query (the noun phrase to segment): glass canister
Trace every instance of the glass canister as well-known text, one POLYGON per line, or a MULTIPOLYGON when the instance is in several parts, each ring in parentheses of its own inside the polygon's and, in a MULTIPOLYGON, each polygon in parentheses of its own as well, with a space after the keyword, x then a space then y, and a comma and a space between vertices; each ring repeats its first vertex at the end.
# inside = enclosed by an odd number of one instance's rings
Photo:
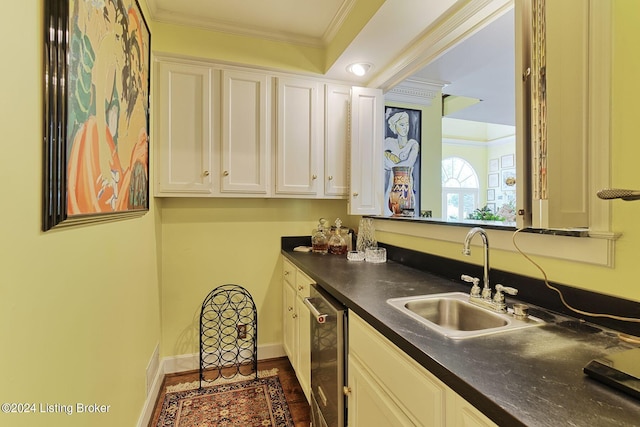
POLYGON ((335 222, 335 226, 331 228, 331 232, 328 243, 329 247, 329 253, 333 254, 342 255, 346 254, 348 249, 346 239, 348 235, 348 228, 341 227, 342 221, 338 218, 335 222))
POLYGON ((357 235, 356 246, 357 251, 365 252, 367 248, 377 247, 377 241, 375 235, 375 229, 373 223, 373 219, 369 218, 361 218, 357 235))
POLYGON ((326 233, 327 231, 326 225, 327 221, 323 218, 320 218, 319 223, 317 229, 312 230, 312 252, 315 253, 325 254, 328 253, 329 245, 329 240, 326 233))

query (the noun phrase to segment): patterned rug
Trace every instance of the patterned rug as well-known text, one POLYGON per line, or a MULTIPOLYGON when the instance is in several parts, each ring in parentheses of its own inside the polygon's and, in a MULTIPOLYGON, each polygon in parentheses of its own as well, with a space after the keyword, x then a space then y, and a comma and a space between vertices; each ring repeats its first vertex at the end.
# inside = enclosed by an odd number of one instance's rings
POLYGON ((257 379, 245 380, 208 386, 198 389, 198 383, 189 383, 168 388, 163 404, 157 427, 226 427, 231 426, 254 427, 293 427, 294 425, 281 384, 277 375, 263 376, 257 379))

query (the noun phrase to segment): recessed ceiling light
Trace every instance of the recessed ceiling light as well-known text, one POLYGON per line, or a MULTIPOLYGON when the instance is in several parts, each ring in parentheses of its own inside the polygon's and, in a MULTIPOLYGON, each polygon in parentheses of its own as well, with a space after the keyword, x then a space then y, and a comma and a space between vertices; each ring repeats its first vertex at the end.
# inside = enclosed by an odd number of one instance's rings
POLYGON ((347 71, 357 76, 363 76, 371 69, 372 65, 368 63, 355 63, 353 64, 352 64, 347 67, 347 71))

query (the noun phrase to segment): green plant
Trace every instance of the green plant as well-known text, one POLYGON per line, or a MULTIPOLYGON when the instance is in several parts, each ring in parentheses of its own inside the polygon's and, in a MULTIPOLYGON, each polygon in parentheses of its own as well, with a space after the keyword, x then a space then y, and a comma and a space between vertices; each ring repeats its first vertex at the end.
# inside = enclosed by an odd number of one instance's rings
POLYGON ((469 213, 468 219, 478 220, 497 221, 504 221, 505 218, 492 212, 486 205, 483 208, 474 210, 470 215, 469 213))

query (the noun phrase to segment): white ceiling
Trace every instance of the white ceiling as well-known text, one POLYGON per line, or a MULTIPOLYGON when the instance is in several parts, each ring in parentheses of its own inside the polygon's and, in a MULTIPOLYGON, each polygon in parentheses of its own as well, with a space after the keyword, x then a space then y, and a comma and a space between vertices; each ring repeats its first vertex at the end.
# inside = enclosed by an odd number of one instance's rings
POLYGON ((490 24, 479 31, 418 72, 414 76, 422 79, 451 82, 443 89, 443 93, 479 99, 482 101, 448 116, 453 118, 515 126, 515 57, 514 12, 511 10, 495 20, 490 24))
MULTIPOLYGON (((146 0, 153 20, 200 27, 220 31, 324 48, 329 44, 356 2, 365 0, 247 0, 238 1, 219 0, 146 0)), ((457 114, 456 118, 505 124, 514 124, 513 89, 514 85, 513 60, 513 36, 504 36, 506 31, 513 33, 513 13, 508 13, 477 33, 462 45, 451 50, 415 75, 422 79, 451 82, 443 92, 478 98, 484 101, 457 114)), ((327 78, 352 81, 364 85, 371 77, 357 79, 346 73, 346 67, 353 62, 367 62, 373 64, 373 74, 393 66, 399 54, 416 40, 443 13, 458 0, 386 0, 374 16, 326 73, 327 78)))

